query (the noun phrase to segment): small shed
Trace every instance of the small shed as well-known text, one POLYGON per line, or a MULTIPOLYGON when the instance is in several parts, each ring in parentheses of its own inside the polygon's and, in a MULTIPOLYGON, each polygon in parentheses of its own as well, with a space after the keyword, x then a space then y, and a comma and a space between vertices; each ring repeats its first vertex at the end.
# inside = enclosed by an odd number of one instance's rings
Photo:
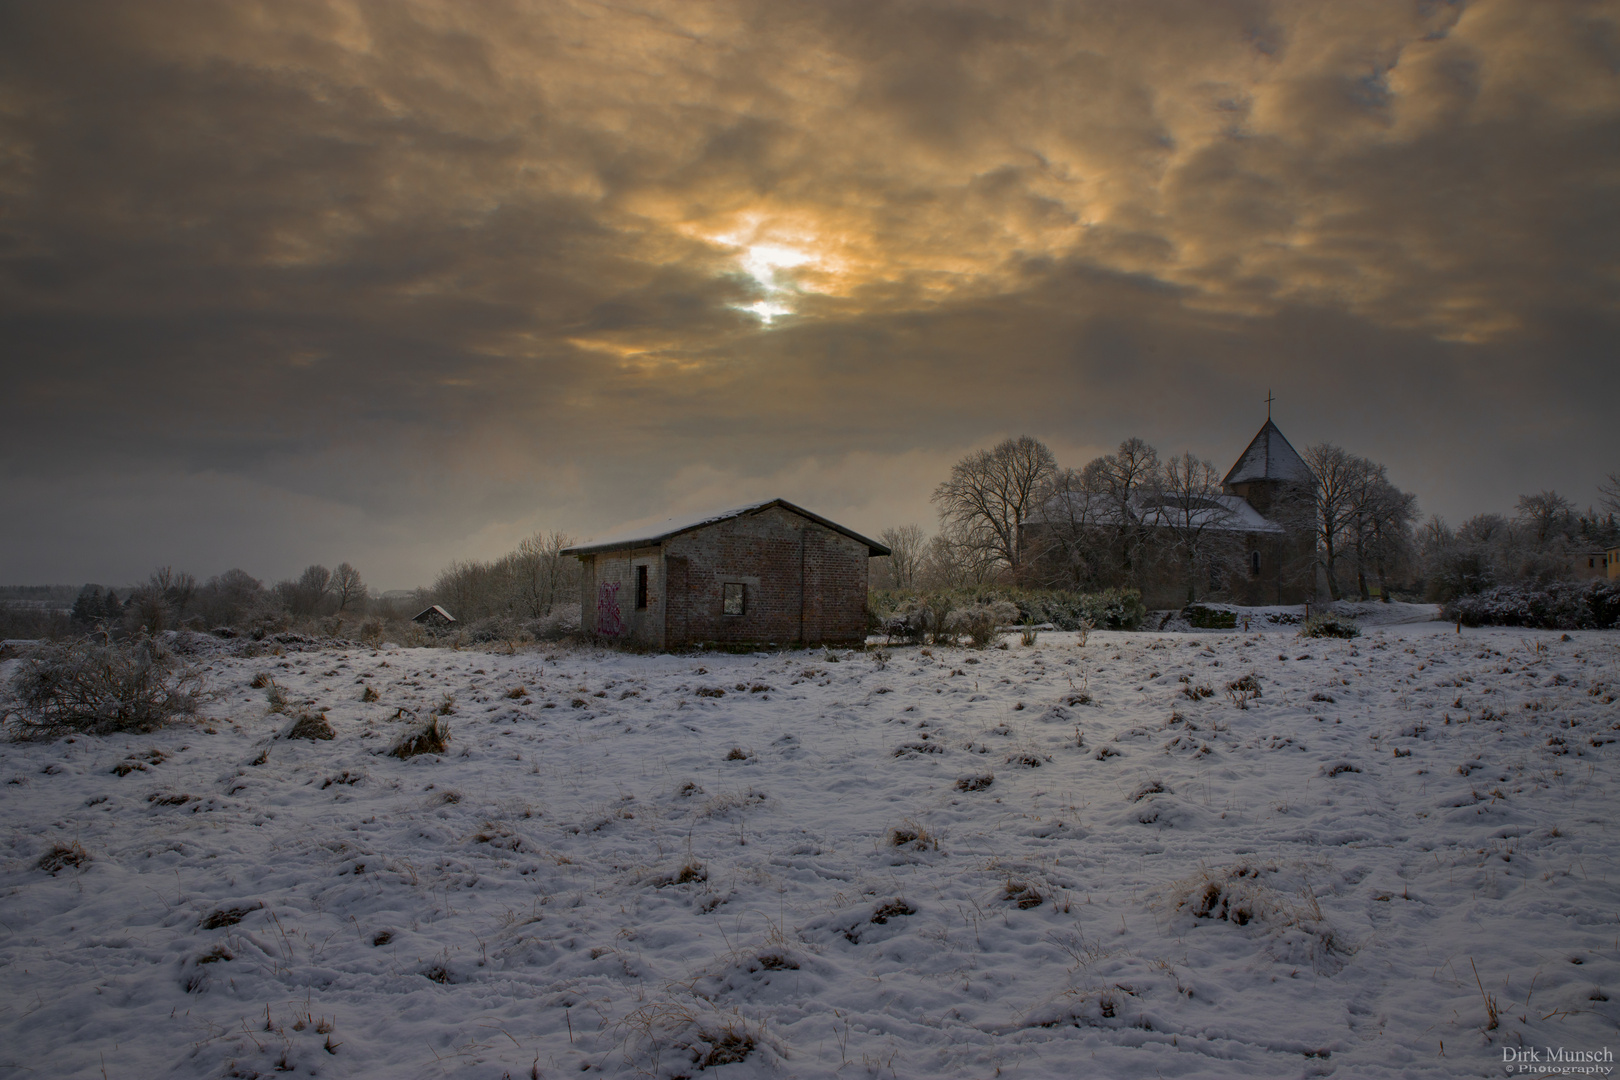
POLYGON ((775 499, 726 510, 665 521, 653 526, 629 529, 563 550, 582 561, 582 630, 591 635, 661 649, 697 644, 862 644, 867 632, 868 559, 891 554, 885 546, 785 500, 775 499))
POLYGON ((412 622, 435 628, 440 628, 452 625, 456 622, 455 618, 442 606, 435 604, 425 609, 413 617, 412 622))

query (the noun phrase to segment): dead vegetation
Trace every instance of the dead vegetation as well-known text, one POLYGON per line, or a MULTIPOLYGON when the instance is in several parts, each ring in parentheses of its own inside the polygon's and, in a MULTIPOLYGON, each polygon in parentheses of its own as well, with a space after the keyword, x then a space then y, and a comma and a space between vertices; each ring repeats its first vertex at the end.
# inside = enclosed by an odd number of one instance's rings
POLYGON ((424 754, 442 754, 446 752, 450 736, 448 725, 442 722, 439 714, 431 715, 426 724, 400 738, 389 751, 389 755, 403 760, 424 754))
POLYGON ((324 711, 314 713, 301 712, 291 725, 283 731, 282 738, 289 740, 328 741, 335 739, 335 731, 325 715, 324 711))
POLYGON ((84 639, 42 646, 25 662, 11 687, 15 703, 3 714, 20 738, 51 738, 65 734, 99 735, 150 732, 197 712, 203 698, 201 675, 152 639, 144 637, 126 644, 84 639))
POLYGON ((58 842, 39 859, 36 864, 39 869, 55 876, 59 871, 69 868, 81 868, 92 859, 77 839, 67 844, 58 842))

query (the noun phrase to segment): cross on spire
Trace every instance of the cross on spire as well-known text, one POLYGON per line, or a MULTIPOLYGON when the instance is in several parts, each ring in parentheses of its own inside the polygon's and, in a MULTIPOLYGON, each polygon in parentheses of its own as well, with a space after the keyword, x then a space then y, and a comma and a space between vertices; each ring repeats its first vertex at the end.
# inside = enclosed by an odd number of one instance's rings
POLYGON ((1271 418, 1271 406, 1274 400, 1270 390, 1268 390, 1268 396, 1265 400, 1267 407, 1267 416, 1268 422, 1271 418))

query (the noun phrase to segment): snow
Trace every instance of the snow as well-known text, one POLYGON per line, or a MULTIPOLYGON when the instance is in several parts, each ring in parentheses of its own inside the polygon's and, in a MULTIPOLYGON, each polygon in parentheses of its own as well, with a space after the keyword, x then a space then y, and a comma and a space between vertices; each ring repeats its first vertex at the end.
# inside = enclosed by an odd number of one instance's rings
POLYGON ((1613 1048, 1620 1001, 1615 755, 1620 728, 1620 641, 1613 634, 1469 630, 1428 622, 1372 627, 1357 641, 1299 640, 1290 629, 1244 633, 1043 633, 1034 647, 822 653, 658 656, 554 648, 525 654, 357 648, 198 658, 216 695, 205 721, 146 736, 0 745, 5 848, 0 864, 0 959, 7 971, 0 1060, 8 1076, 338 1077, 777 1076, 1439 1077, 1501 1075, 1504 1047, 1613 1048), (296 705, 327 712, 333 741, 291 741, 250 680, 262 672, 296 705), (450 751, 401 761, 382 752, 450 694, 450 751), (77 842, 89 859, 47 873, 40 858, 77 842), (1240 710, 1224 688, 1251 673, 1263 692, 1240 710))

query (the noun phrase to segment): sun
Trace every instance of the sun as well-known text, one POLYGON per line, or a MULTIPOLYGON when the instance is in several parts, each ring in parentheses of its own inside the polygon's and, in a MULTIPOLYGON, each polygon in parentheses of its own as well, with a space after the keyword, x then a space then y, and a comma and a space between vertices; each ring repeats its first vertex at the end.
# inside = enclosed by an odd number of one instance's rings
POLYGON ((749 304, 737 305, 738 309, 752 313, 765 325, 771 325, 776 319, 794 313, 793 299, 803 288, 788 271, 801 267, 818 267, 821 260, 813 253, 802 248, 778 242, 757 242, 752 235, 737 233, 715 237, 714 241, 733 249, 739 267, 755 282, 764 297, 749 304))

